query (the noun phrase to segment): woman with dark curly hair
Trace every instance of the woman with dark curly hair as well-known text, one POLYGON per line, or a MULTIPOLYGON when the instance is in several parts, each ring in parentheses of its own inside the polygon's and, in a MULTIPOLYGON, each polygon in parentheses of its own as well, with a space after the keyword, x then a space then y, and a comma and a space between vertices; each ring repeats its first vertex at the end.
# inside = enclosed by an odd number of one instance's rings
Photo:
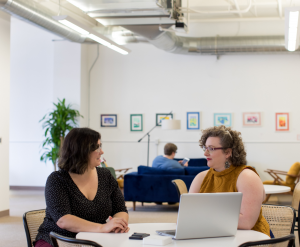
POLYGON ((59 160, 59 170, 50 174, 47 180, 45 189, 46 209, 46 215, 43 222, 39 228, 35 243, 35 247, 50 247, 53 245, 48 234, 52 231, 58 234, 68 237, 75 237, 77 232, 122 233, 129 231, 128 222, 128 213, 125 205, 124 198, 118 186, 117 182, 108 169, 103 168, 99 168, 101 155, 104 153, 102 149, 101 141, 101 137, 99 133, 89 128, 73 128, 67 135, 64 141, 59 160))
POLYGON ((265 196, 264 188, 262 182, 254 168, 246 165, 246 153, 243 142, 242 143, 241 133, 233 130, 229 127, 221 126, 206 129, 202 131, 203 133, 200 141, 200 147, 204 149, 204 154, 207 159, 207 164, 211 169, 202 172, 197 175, 193 181, 190 188, 189 193, 206 193, 229 192, 242 192, 243 196, 239 218, 238 229, 251 230, 258 231, 270 236, 270 229, 266 220, 263 216, 261 206, 265 196))

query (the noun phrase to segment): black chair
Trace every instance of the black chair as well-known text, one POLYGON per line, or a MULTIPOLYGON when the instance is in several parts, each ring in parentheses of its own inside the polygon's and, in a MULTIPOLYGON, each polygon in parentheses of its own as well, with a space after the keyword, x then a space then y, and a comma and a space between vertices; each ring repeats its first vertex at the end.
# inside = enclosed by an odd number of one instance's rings
POLYGON ((237 247, 243 247, 258 246, 279 247, 291 247, 294 245, 295 239, 295 235, 293 234, 292 234, 279 238, 275 238, 266 240, 254 241, 247 242, 240 245, 237 247))
POLYGON ((50 237, 54 247, 88 247, 102 247, 102 246, 93 241, 76 239, 62 236, 57 234, 53 232, 50 232, 50 237))
POLYGON ((38 232, 38 230, 40 226, 43 222, 45 217, 45 209, 40 209, 42 210, 37 210, 31 211, 24 213, 23 218, 23 222, 26 236, 27 240, 27 246, 29 247, 33 247, 33 243, 35 239, 38 232))

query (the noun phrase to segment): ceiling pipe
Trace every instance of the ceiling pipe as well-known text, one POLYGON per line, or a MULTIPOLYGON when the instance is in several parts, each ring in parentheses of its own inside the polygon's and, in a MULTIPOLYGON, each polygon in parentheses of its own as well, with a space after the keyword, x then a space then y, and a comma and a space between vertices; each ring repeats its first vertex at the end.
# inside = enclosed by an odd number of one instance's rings
POLYGON ((35 25, 51 32, 63 38, 73 42, 84 43, 82 42, 88 41, 85 36, 78 33, 54 20, 52 17, 54 14, 44 7, 35 2, 32 2, 20 0, 0 0, 0 9, 18 18, 35 25))

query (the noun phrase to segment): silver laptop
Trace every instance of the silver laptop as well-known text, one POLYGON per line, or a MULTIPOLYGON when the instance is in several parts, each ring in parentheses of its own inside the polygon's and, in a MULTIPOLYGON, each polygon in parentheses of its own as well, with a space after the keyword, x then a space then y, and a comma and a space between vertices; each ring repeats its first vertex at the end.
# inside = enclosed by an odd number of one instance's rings
POLYGON ((239 217, 242 198, 242 193, 238 192, 230 193, 199 193, 185 194, 181 195, 176 230, 157 230, 156 232, 161 235, 173 237, 175 239, 183 239, 204 238, 215 237, 234 236, 237 231, 239 217))

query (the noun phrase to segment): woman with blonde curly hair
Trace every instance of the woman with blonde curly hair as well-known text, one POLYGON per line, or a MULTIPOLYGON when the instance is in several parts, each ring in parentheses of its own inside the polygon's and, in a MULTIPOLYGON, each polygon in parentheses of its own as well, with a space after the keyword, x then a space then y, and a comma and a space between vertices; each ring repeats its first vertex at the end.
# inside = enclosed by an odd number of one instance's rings
POLYGON ((258 231, 270 236, 270 229, 266 220, 262 215, 262 211, 261 206, 265 196, 264 188, 262 182, 254 168, 246 165, 246 153, 243 142, 242 143, 241 133, 233 130, 224 126, 219 126, 206 129, 202 131, 203 133, 200 142, 200 147, 204 150, 204 154, 207 159, 207 164, 211 169, 202 172, 197 175, 193 181, 190 188, 189 193, 205 193, 228 192, 242 192, 243 196, 239 218, 238 229, 251 230, 258 231))

